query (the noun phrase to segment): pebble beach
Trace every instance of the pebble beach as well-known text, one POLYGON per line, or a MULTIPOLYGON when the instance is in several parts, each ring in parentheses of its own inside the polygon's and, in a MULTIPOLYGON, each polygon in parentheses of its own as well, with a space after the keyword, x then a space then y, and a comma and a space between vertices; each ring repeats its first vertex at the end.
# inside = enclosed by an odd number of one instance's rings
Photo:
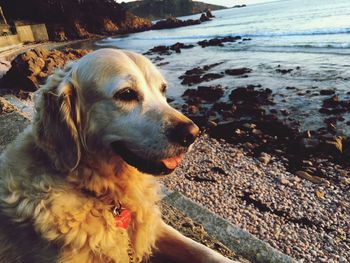
MULTIPOLYGON (((203 134, 196 142, 191 152, 187 154, 181 166, 171 175, 162 179, 163 183, 169 188, 180 192, 231 222, 255 235, 277 249, 303 262, 349 262, 350 254, 350 214, 349 175, 343 174, 343 183, 335 185, 327 181, 319 184, 314 183, 288 172, 285 165, 285 161, 277 156, 263 155, 265 158, 256 159, 246 154, 244 148, 229 144, 222 140, 216 140, 203 134)), ((337 173, 336 169, 329 166, 324 168, 330 173, 337 173)))

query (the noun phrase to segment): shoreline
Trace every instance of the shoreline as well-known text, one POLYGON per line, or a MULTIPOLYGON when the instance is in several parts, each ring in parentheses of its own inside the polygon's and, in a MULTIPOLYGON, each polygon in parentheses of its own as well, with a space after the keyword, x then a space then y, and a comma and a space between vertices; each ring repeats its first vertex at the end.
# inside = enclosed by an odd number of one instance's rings
MULTIPOLYGON (((172 98, 171 104, 191 118, 211 136, 204 135, 172 178, 165 178, 165 185, 172 189, 179 191, 189 198, 205 206, 215 213, 264 240, 274 247, 304 262, 347 262, 350 257, 350 237, 346 234, 350 229, 350 199, 348 193, 350 189, 349 158, 349 136, 337 136, 335 123, 332 114, 347 113, 346 100, 337 97, 338 90, 334 87, 328 88, 310 89, 320 98, 321 106, 317 114, 323 118, 327 128, 302 131, 294 114, 283 107, 284 96, 281 100, 275 100, 278 93, 262 85, 248 83, 255 69, 245 63, 237 67, 227 68, 224 59, 211 59, 200 64, 193 63, 180 69, 184 74, 172 72, 179 78, 172 81, 180 83, 183 92, 172 98), (227 78, 249 84, 228 88, 223 84, 227 78)), ((183 54, 189 59, 189 53, 208 52, 198 47, 187 47, 180 43, 168 46, 157 46, 144 53, 162 68, 177 62, 175 56, 183 54), (185 48, 194 48, 191 52, 185 48), (175 50, 180 46, 180 51, 175 50)), ((306 69, 304 63, 293 68, 280 64, 272 69, 275 77, 292 76, 306 69)), ((196 43, 204 48, 212 46, 212 54, 226 44, 222 37, 196 43)), ((307 95, 309 91, 287 86, 286 90, 297 91, 297 96, 307 95)), ((179 68, 178 63, 173 68, 179 68)))
MULTIPOLYGON (((204 126, 215 139, 208 137, 201 138, 195 146, 196 152, 204 153, 196 156, 193 150, 175 175, 164 182, 171 188, 179 190, 192 199, 206 206, 216 213, 239 225, 288 254, 311 262, 346 259, 349 239, 344 233, 348 230, 350 219, 349 213, 350 201, 347 195, 350 181, 347 164, 341 162, 337 164, 330 159, 317 155, 312 158, 307 158, 303 155, 299 156, 300 147, 294 155, 280 147, 290 142, 295 143, 292 130, 275 119, 267 119, 281 133, 273 134, 262 121, 266 121, 265 114, 261 115, 263 105, 271 103, 271 92, 260 87, 246 87, 232 90, 234 100, 219 104, 223 90, 206 82, 220 75, 235 75, 239 77, 251 74, 249 68, 229 69, 223 73, 212 73, 211 68, 215 69, 217 61, 210 61, 211 65, 200 65, 196 68, 184 68, 183 71, 191 71, 177 82, 186 81, 183 86, 196 81, 202 81, 201 85, 211 88, 193 89, 186 96, 182 97, 183 101, 175 105, 197 121, 204 121, 204 126), (225 118, 219 121, 206 115, 205 108, 215 106, 215 110, 225 118), (237 109, 255 119, 239 121, 235 120, 237 109), (289 162, 295 159, 299 162, 289 162), (340 207, 339 211, 333 209, 340 207), (242 107, 246 103, 248 107, 242 107)), ((163 59, 187 48, 178 44, 173 47, 157 48, 154 55, 150 54, 157 62, 164 63, 163 59)), ((220 47, 220 40, 201 42, 205 45, 212 44, 220 47)), ((277 74, 289 74, 288 68, 278 68, 277 74)), ((307 134, 302 139, 309 139, 315 134, 307 134)), ((337 153, 337 144, 330 144, 337 153)), ((326 154, 329 149, 322 149, 326 154)), ((219 76, 218 83, 222 80, 219 76)))

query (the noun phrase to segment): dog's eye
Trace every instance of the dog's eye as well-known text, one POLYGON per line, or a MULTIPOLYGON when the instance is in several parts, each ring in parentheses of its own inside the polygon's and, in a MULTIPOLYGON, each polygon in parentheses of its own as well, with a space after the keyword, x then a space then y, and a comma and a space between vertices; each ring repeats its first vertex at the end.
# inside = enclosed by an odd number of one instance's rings
POLYGON ((130 101, 138 100, 138 95, 136 91, 132 89, 128 88, 126 88, 116 93, 113 97, 115 100, 130 101))
POLYGON ((167 87, 168 86, 164 83, 164 85, 163 83, 160 90, 162 94, 163 92, 163 94, 166 93, 167 87))

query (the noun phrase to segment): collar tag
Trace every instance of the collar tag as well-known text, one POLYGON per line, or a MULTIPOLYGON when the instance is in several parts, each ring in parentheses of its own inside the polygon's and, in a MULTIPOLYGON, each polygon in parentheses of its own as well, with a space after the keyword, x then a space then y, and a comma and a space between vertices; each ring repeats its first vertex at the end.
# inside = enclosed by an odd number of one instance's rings
POLYGON ((131 213, 130 211, 126 209, 122 209, 119 215, 115 215, 115 223, 116 227, 120 227, 122 228, 127 229, 131 220, 131 213))

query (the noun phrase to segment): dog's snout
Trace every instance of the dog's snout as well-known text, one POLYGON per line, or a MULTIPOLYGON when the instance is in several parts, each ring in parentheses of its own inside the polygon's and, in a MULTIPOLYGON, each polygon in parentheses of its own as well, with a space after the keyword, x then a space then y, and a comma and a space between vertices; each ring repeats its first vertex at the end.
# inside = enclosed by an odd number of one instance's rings
POLYGON ((199 134, 199 129, 197 125, 196 125, 192 122, 183 122, 179 123, 168 131, 168 138, 173 142, 181 145, 187 147, 191 145, 195 140, 199 134))

